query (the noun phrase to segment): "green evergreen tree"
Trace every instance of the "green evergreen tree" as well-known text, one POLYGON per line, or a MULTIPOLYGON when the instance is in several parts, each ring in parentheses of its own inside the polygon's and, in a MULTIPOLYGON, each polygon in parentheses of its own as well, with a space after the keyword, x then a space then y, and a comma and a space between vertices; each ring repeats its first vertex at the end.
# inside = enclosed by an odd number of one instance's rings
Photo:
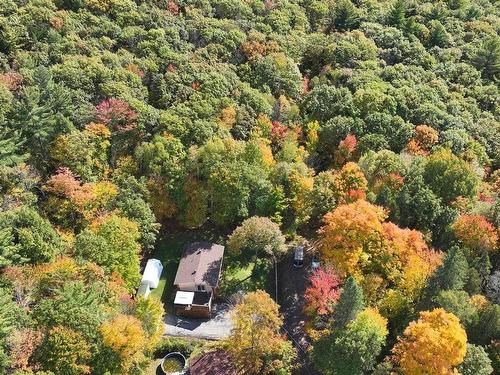
POLYGON ((388 332, 386 326, 387 321, 374 310, 370 309, 366 309, 358 314, 356 318, 345 326, 335 331, 331 334, 323 337, 315 343, 312 356, 315 365, 324 375, 347 375, 368 373, 374 369, 377 357, 381 351, 384 344, 386 336, 388 332))
POLYGON ((405 1, 401 0, 397 0, 393 6, 392 7, 388 15, 388 20, 387 20, 389 24, 394 26, 401 27, 405 22, 406 17, 405 16, 406 10, 406 6, 405 1))
POLYGON ((490 260, 489 255, 485 252, 481 257, 475 260, 473 266, 478 275, 480 280, 480 284, 481 288, 484 288, 488 282, 492 266, 490 260))
POLYGON ((360 21, 357 9, 350 0, 341 0, 336 2, 331 12, 331 19, 330 24, 327 31, 330 32, 334 30, 340 31, 344 31, 351 30, 357 27, 360 21))
POLYGON ((485 40, 477 51, 472 60, 472 64, 479 70, 480 70, 485 78, 488 78, 496 81, 500 79, 500 37, 492 37, 492 38, 485 40))
POLYGON ((19 245, 15 243, 14 235, 12 229, 8 227, 6 228, 0 228, 0 267, 5 266, 12 264, 19 264, 27 262, 28 260, 27 258, 23 258, 19 253, 19 245))
POLYGON ((449 42, 450 38, 445 28, 442 23, 436 20, 437 21, 431 21, 429 38, 428 39, 428 44, 431 46, 445 47, 449 42))
POLYGON ((16 324, 16 317, 13 312, 16 307, 12 299, 12 296, 4 289, 0 288, 0 347, 2 346, 4 339, 8 337, 16 324))
POLYGON ((436 271, 429 281, 429 289, 430 295, 437 295, 442 290, 462 290, 468 278, 468 263, 462 251, 459 247, 455 246, 449 250, 444 259, 443 263, 436 271))
POLYGON ((21 134, 26 141, 23 146, 23 152, 28 152, 30 155, 30 162, 44 171, 48 166, 47 151, 51 143, 57 135, 68 132, 74 129, 74 124, 70 121, 75 109, 73 105, 70 91, 63 84, 55 83, 49 70, 42 67, 36 69, 33 74, 33 78, 35 85, 28 87, 23 91, 21 100, 17 103, 15 124, 21 130, 21 134))
POLYGON ((21 162, 26 159, 26 156, 22 154, 21 149, 24 142, 21 139, 18 133, 10 131, 4 128, 5 129, 0 128, 0 166, 7 166, 9 167, 17 165, 21 162))
POLYGON ((489 345, 492 340, 498 339, 500 336, 500 305, 495 304, 491 304, 480 311, 477 325, 472 329, 468 333, 469 341, 481 345, 489 345))
POLYGON ((361 287, 353 277, 349 277, 346 281, 343 287, 338 301, 333 314, 333 326, 336 328, 344 327, 348 323, 356 318, 356 315, 365 307, 363 291, 361 287))

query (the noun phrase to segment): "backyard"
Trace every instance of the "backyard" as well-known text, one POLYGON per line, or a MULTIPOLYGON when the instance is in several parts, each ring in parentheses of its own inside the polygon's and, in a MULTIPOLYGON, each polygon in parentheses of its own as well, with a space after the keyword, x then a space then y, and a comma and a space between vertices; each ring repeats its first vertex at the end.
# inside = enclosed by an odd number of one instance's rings
MULTIPOLYGON (((214 228, 206 228, 194 230, 180 230, 176 227, 174 231, 165 230, 159 239, 155 248, 150 257, 158 259, 161 261, 164 267, 158 287, 152 290, 151 295, 156 296, 162 300, 165 306, 167 313, 171 313, 174 309, 172 303, 175 291, 173 284, 181 256, 185 246, 190 243, 200 241, 207 241, 221 244, 225 244, 227 235, 214 228)), ((269 276, 272 270, 272 265, 271 261, 259 259, 253 263, 242 263, 240 257, 231 253, 226 249, 224 257, 221 286, 221 297, 228 297, 239 290, 247 291, 248 290, 263 289, 273 294, 274 289, 273 278, 269 276)))

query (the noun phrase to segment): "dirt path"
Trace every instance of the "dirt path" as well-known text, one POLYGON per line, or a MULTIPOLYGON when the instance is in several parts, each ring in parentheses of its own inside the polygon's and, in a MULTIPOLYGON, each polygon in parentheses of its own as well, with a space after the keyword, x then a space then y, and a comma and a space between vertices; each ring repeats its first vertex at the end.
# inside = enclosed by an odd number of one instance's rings
POLYGON ((312 344, 304 329, 306 318, 303 312, 304 302, 304 292, 308 285, 308 277, 310 270, 310 259, 306 258, 304 261, 304 267, 299 269, 293 268, 292 259, 286 258, 278 264, 278 302, 281 306, 281 311, 284 317, 284 328, 297 349, 301 365, 296 374, 313 375, 318 375, 309 361, 307 353, 308 347, 312 344))

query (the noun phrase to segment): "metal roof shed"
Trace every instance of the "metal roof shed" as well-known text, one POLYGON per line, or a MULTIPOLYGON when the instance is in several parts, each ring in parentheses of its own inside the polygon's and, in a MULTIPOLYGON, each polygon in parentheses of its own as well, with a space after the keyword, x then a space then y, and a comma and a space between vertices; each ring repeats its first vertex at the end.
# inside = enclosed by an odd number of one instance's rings
POLYGON ((155 288, 158 286, 163 269, 161 261, 153 258, 148 260, 145 268, 141 282, 142 285, 149 285, 150 288, 155 288))

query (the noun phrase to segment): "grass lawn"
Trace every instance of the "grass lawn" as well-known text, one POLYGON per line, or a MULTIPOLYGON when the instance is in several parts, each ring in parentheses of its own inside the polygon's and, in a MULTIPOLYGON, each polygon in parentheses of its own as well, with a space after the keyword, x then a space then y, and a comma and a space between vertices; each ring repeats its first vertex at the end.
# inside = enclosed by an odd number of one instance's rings
MULTIPOLYGON (((175 289, 173 284, 182 253, 186 245, 193 242, 205 241, 224 244, 228 234, 221 233, 218 229, 208 227, 195 230, 185 230, 177 228, 173 230, 164 229, 161 234, 154 250, 150 257, 161 260, 164 267, 158 288, 152 290, 151 294, 158 297, 163 301, 166 311, 171 313, 173 310, 173 301, 175 289)), ((225 298, 239 290, 248 291, 259 289, 263 289, 268 291, 272 296, 274 292, 274 280, 270 275, 273 269, 272 263, 266 260, 257 261, 257 265, 241 263, 239 257, 229 253, 226 250, 223 263, 223 273, 221 287, 221 295, 225 298)))
POLYGON ((197 230, 177 230, 170 232, 166 229, 159 239, 151 257, 161 260, 164 268, 158 288, 152 290, 151 294, 160 298, 163 302, 167 311, 171 312, 173 308, 174 286, 173 284, 181 256, 185 246, 190 243, 200 241, 206 241, 218 243, 224 243, 225 235, 212 228, 204 228, 197 230))

